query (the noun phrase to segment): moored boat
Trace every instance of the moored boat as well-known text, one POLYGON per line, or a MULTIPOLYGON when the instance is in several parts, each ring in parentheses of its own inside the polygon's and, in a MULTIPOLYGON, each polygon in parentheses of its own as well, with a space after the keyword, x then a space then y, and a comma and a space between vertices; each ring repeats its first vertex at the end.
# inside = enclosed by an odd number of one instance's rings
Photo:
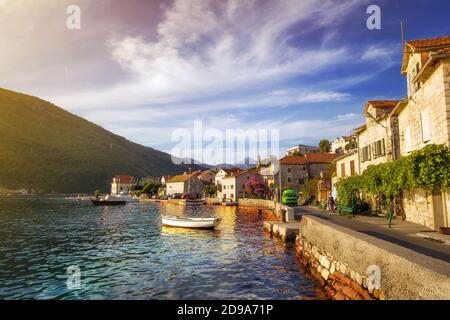
POLYGON ((91 200, 92 204, 95 206, 107 206, 122 205, 126 205, 127 201, 125 200, 121 197, 119 197, 108 195, 106 197, 94 200, 91 200))
POLYGON ((162 216, 162 223, 164 226, 184 228, 203 229, 213 229, 220 224, 222 218, 195 218, 191 217, 169 216, 162 216))

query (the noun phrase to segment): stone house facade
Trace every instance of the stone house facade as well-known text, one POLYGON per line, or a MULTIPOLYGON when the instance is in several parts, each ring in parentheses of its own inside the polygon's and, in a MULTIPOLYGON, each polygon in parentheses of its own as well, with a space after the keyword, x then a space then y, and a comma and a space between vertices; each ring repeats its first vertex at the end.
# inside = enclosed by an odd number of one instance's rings
POLYGON ((198 177, 199 172, 192 173, 186 173, 172 177, 171 179, 166 182, 166 195, 172 195, 177 193, 185 195, 189 195, 195 198, 201 197, 203 190, 203 182, 198 177))
MULTIPOLYGON (((401 74, 406 76, 408 92, 407 97, 400 101, 369 101, 365 107, 366 123, 354 131, 357 137, 358 151, 357 156, 360 174, 370 166, 395 160, 408 155, 415 150, 419 150, 430 144, 443 144, 450 148, 450 37, 439 38, 407 41, 404 48, 403 60, 401 74)), ((416 189, 412 190, 404 190, 400 198, 400 206, 403 210, 405 219, 437 230, 441 227, 448 227, 450 223, 450 189, 443 192, 416 189)), ((341 169, 346 161, 345 157, 336 161, 336 177, 334 182, 345 176, 341 169)))
POLYGON ((358 152, 354 152, 343 155, 336 159, 334 161, 336 169, 335 170, 335 175, 332 179, 332 195, 335 200, 337 197, 337 192, 335 186, 339 179, 360 174, 359 159, 358 152))
MULTIPOLYGON (((443 37, 439 38, 408 41, 405 46, 403 59, 402 74, 407 78, 408 96, 396 108, 392 113, 391 117, 398 125, 398 142, 399 156, 406 156, 415 150, 419 150, 429 144, 443 144, 450 147, 450 37, 443 37)), ((443 192, 439 191, 428 191, 415 189, 404 191, 402 203, 408 221, 414 222, 435 229, 450 225, 450 191, 443 192)))
POLYGON ((390 112, 395 108, 399 101, 387 100, 389 101, 368 101, 365 107, 363 114, 366 119, 366 124, 354 130, 357 141, 359 157, 359 162, 360 174, 371 165, 376 165, 394 160, 394 147, 392 138, 393 132, 393 125, 389 116, 390 112))
POLYGON ((226 201, 236 201, 241 198, 245 198, 245 183, 252 177, 258 175, 258 170, 247 170, 231 173, 223 178, 221 180, 221 190, 219 199, 226 201))
POLYGON ((279 186, 281 181, 281 188, 282 190, 290 188, 298 192, 302 189, 309 180, 320 177, 321 173, 330 169, 330 166, 337 157, 341 156, 338 154, 329 154, 316 153, 312 154, 307 154, 303 156, 286 156, 280 160, 280 167, 275 176, 275 184, 279 186))

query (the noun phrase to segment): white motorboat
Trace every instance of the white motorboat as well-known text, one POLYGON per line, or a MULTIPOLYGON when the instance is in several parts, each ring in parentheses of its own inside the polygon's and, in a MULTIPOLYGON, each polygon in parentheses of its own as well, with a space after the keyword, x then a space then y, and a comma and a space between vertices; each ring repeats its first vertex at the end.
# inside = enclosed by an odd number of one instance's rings
POLYGON ((162 223, 164 226, 184 228, 203 229, 213 229, 220 224, 222 218, 195 218, 191 217, 169 216, 162 216, 162 223))

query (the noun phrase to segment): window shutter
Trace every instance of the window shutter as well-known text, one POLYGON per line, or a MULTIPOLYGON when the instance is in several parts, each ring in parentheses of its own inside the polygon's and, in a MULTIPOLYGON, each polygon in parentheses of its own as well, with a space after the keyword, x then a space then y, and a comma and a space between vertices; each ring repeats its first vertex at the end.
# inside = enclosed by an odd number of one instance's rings
POLYGON ((405 151, 407 152, 411 152, 412 150, 411 130, 411 126, 407 126, 405 130, 405 151))
POLYGON ((427 109, 427 111, 423 111, 421 114, 421 120, 422 136, 422 140, 423 142, 427 142, 431 140, 431 136, 430 119, 430 115, 428 111, 427 109))

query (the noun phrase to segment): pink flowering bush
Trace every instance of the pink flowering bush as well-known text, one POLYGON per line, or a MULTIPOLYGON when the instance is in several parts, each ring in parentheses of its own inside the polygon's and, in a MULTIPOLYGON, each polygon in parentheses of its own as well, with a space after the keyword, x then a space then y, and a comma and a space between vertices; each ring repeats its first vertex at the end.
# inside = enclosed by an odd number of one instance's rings
POLYGON ((245 192, 247 197, 264 198, 265 196, 268 192, 268 187, 267 185, 261 177, 257 175, 255 175, 250 178, 245 184, 245 192))

